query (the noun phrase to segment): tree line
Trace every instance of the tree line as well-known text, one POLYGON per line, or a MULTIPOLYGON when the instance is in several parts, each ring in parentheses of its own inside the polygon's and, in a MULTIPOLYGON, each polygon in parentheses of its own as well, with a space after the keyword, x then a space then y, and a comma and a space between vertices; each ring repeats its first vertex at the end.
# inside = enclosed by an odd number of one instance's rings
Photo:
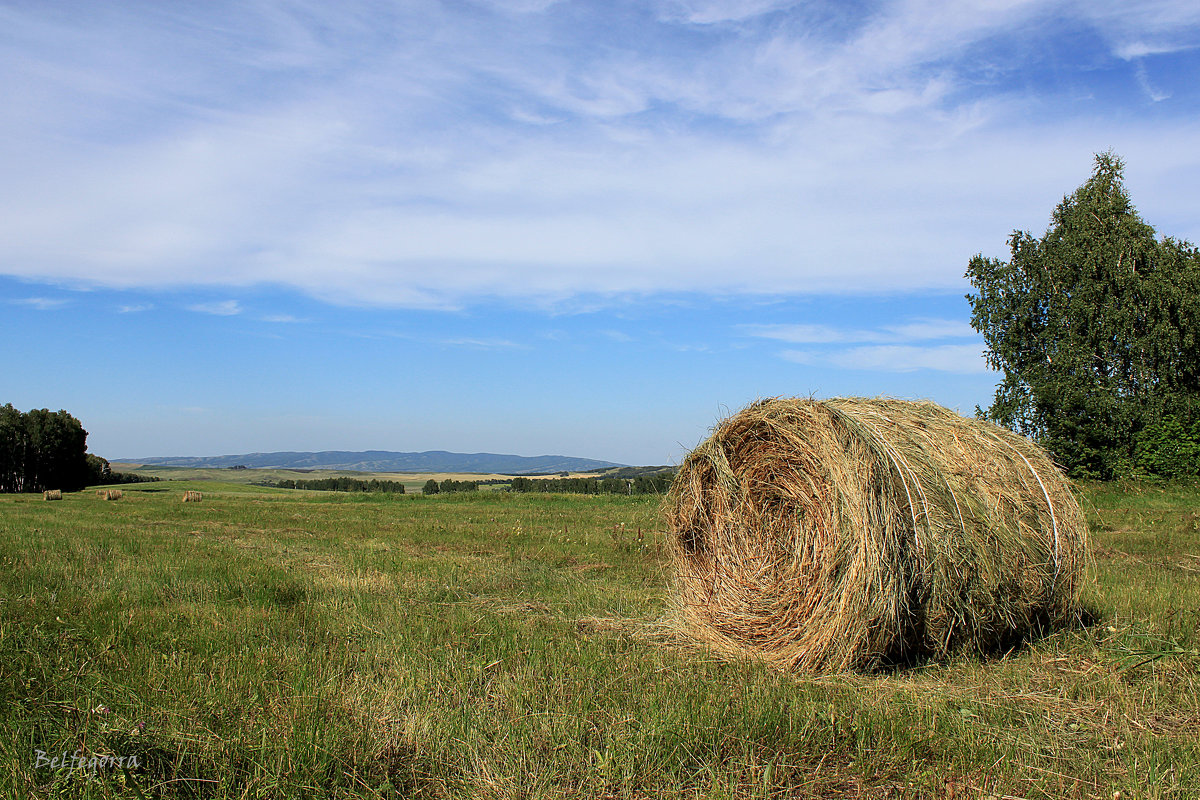
POLYGON ((652 475, 642 475, 631 480, 617 477, 595 478, 576 477, 572 478, 538 479, 522 477, 512 478, 508 491, 521 493, 532 492, 588 494, 624 494, 629 495, 664 494, 669 490, 673 474, 670 470, 652 475))
POLYGON ((378 492, 404 494, 406 490, 402 482, 388 480, 372 479, 368 480, 346 477, 303 480, 281 479, 272 484, 277 488, 325 491, 356 492, 378 492))
POLYGON ((110 464, 107 459, 91 454, 86 454, 88 477, 86 485, 90 486, 97 485, 126 484, 161 481, 160 477, 112 471, 110 464))
POLYGON ((1189 242, 1162 236, 1139 216, 1124 185, 1124 163, 1112 153, 1096 154, 1092 177, 1059 204, 1043 237, 1016 230, 1009 239, 1010 260, 974 256, 966 273, 976 293, 966 295, 972 310, 972 326, 983 335, 988 365, 1003 373, 991 406, 977 414, 1041 442, 1072 477, 1109 479, 1146 473, 1170 478, 1200 475, 1200 251, 1189 242))

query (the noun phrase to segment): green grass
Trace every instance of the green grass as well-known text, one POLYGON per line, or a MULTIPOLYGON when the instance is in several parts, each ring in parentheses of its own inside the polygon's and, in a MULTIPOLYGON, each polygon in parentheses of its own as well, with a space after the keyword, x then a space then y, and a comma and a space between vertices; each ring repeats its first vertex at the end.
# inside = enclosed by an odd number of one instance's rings
POLYGON ((1092 486, 1084 490, 1097 553, 1097 579, 1088 601, 1098 621, 987 660, 969 658, 878 675, 803 676, 779 674, 752 662, 726 662, 672 642, 659 625, 668 583, 657 542, 661 525, 656 498, 483 494, 424 497, 295 492, 222 482, 124 485, 122 500, 106 503, 89 490, 52 503, 32 495, 0 496, 0 797, 636 797, 640 798, 893 797, 1146 798, 1200 797, 1200 492, 1194 486, 1092 486), (78 750, 87 756, 138 756, 138 768, 86 771, 38 766, 35 750, 52 757, 78 750), (203 503, 180 503, 185 487, 204 491, 203 503))

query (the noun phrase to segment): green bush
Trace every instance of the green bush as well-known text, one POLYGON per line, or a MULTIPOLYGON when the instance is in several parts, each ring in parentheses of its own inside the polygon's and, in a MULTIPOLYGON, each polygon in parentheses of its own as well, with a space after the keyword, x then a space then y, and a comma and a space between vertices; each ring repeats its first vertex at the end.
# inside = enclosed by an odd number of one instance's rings
POLYGON ((1200 477, 1200 420, 1193 422, 1189 427, 1174 416, 1165 418, 1162 422, 1148 426, 1139 433, 1136 447, 1138 467, 1146 472, 1166 478, 1200 477))

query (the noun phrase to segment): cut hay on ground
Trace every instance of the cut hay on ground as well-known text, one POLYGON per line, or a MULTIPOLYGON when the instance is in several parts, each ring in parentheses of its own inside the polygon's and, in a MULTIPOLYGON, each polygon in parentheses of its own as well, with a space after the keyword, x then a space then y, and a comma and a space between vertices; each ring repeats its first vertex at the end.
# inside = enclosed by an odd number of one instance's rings
POLYGON ((61 490, 43 490, 43 499, 47 501, 58 500, 62 500, 62 494, 61 490))
POLYGON ((1065 479, 1043 451, 1019 435, 932 404, 883 399, 842 398, 828 400, 776 399, 759 402, 726 420, 683 461, 667 500, 677 617, 685 631, 721 653, 754 655, 781 667, 812 671, 868 669, 887 663, 927 657, 940 658, 961 650, 990 652, 1040 628, 1077 619, 1079 590, 1087 568, 1087 535, 1082 513, 1065 479))
POLYGON ((183 497, 183 502, 200 502, 202 499, 202 494, 200 491, 190 490, 185 490, 183 497))

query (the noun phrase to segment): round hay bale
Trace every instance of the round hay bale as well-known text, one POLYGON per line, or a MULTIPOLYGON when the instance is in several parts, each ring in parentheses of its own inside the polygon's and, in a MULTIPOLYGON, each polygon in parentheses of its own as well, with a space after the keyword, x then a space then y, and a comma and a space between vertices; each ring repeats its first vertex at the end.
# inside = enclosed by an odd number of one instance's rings
POLYGON ((688 633, 721 653, 754 655, 785 668, 816 671, 863 669, 968 650, 988 653, 1028 633, 1077 618, 1079 593, 1088 564, 1086 525, 1067 481, 1044 451, 1023 437, 989 423, 960 416, 933 403, 839 397, 831 400, 773 399, 758 402, 726 420, 682 462, 667 499, 677 616, 688 633))

